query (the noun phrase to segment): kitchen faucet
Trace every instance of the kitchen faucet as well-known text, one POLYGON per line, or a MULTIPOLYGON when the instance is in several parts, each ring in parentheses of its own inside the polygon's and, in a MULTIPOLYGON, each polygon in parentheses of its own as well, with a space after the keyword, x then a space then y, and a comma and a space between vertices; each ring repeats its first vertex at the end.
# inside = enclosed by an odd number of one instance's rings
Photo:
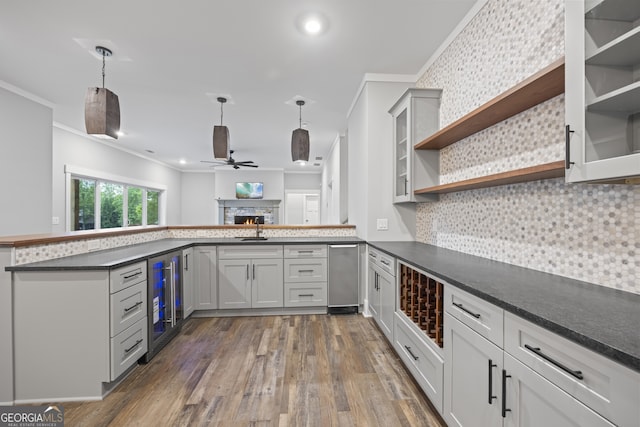
POLYGON ((254 221, 256 225, 256 238, 260 238, 260 234, 262 231, 259 226, 259 218, 260 217, 256 216, 254 221))

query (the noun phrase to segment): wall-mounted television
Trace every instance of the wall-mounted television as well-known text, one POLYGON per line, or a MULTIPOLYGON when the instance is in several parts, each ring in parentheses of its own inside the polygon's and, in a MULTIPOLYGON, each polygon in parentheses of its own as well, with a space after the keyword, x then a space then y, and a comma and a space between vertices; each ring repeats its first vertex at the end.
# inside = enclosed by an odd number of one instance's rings
POLYGON ((236 182, 236 199, 263 199, 263 182, 236 182))

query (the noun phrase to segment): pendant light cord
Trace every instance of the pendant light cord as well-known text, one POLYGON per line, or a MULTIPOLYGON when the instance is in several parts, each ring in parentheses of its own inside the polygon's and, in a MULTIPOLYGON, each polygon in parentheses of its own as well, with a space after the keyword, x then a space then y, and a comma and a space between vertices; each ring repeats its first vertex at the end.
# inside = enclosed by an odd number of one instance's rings
POLYGON ((221 108, 221 119, 220 121, 222 127, 223 124, 223 104, 224 103, 220 102, 221 108))
POLYGON ((103 50, 102 54, 103 58, 102 71, 102 84, 104 90, 105 84, 105 53, 103 50))
POLYGON ((302 103, 300 103, 299 106, 299 126, 300 130, 302 128, 301 125, 301 115, 302 103))

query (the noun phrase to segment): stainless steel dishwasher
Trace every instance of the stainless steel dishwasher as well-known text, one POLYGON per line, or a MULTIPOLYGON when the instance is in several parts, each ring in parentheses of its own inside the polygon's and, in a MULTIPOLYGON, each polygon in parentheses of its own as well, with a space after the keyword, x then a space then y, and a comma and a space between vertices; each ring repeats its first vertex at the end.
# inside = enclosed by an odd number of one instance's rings
POLYGON ((330 314, 337 313, 357 313, 359 305, 359 251, 358 244, 335 244, 329 245, 328 266, 328 311, 330 314))

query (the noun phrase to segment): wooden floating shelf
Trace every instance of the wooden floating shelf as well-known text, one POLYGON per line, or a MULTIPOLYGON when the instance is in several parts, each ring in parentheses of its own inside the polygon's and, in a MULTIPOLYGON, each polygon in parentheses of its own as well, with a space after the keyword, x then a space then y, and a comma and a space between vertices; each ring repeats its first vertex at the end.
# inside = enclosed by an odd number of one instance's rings
POLYGON ((486 176, 446 184, 415 190, 414 194, 440 194, 505 185, 510 184, 562 177, 565 175, 565 162, 563 160, 554 162, 486 176))
POLYGON ((489 127, 545 101, 563 93, 565 88, 564 75, 564 58, 561 58, 525 80, 456 121, 415 145, 414 149, 441 149, 471 135, 489 127))

